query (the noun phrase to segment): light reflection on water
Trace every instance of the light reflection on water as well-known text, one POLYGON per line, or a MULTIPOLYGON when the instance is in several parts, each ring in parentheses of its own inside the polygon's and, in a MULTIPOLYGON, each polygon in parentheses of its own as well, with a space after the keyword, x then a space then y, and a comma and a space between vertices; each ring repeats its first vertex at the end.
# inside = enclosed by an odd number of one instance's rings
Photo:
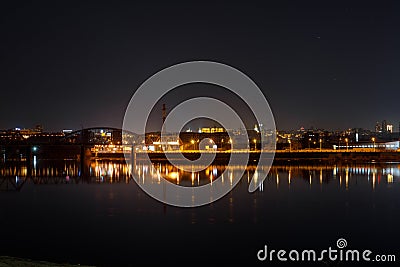
MULTIPOLYGON (((132 251, 135 251, 135 259, 154 259, 159 265, 169 263, 185 265, 193 261, 193 251, 218 251, 217 260, 232 266, 243 259, 251 267, 257 251, 266 244, 278 248, 326 248, 341 237, 347 238, 353 248, 386 249, 383 253, 391 253, 390 248, 398 247, 398 243, 400 216, 399 186, 400 176, 400 165, 396 163, 374 163, 329 165, 288 163, 272 166, 269 175, 259 189, 250 195, 247 189, 256 166, 248 166, 244 175, 236 187, 223 198, 206 206, 190 209, 166 206, 146 195, 135 183, 159 183, 165 176, 170 182, 186 186, 195 186, 220 180, 229 187, 235 177, 237 166, 228 167, 227 175, 219 177, 227 167, 214 165, 200 172, 184 172, 168 164, 143 165, 139 162, 133 166, 111 161, 93 161, 86 165, 86 174, 82 175, 81 164, 75 161, 49 161, 37 159, 36 165, 28 168, 25 163, 13 163, 0 166, 0 227, 4 230, 0 241, 0 249, 4 255, 95 265, 133 265, 132 251), (156 258, 153 251, 158 247, 162 248, 156 258), (118 245, 118 249, 109 249, 118 245)), ((206 257, 195 257, 196 262, 209 263, 208 253, 206 257)))
MULTIPOLYGON (((42 161, 34 159, 33 169, 29 172, 26 164, 10 164, 0 166, 0 190, 4 191, 13 189, 20 190, 22 185, 26 182, 32 182, 36 184, 46 184, 51 183, 56 184, 83 183, 131 183, 135 181, 139 183, 145 183, 160 184, 162 178, 172 183, 183 186, 200 186, 208 183, 212 184, 216 179, 220 179, 223 185, 231 186, 236 173, 243 169, 243 166, 212 165, 199 172, 187 172, 170 164, 160 163, 155 163, 151 165, 145 165, 138 162, 134 166, 120 162, 104 161, 92 161, 85 167, 89 170, 87 175, 82 175, 80 162, 68 160, 62 161, 42 161), (223 172, 227 170, 224 177, 223 172), (131 175, 133 171, 133 179, 131 175)), ((295 164, 291 163, 286 165, 273 165, 266 179, 258 190, 263 191, 266 185, 275 185, 278 189, 284 187, 293 188, 293 183, 300 182, 312 186, 317 184, 321 185, 335 183, 340 187, 348 189, 359 184, 362 179, 363 184, 367 183, 373 189, 382 184, 388 185, 399 182, 400 172, 400 163, 386 163, 380 164, 376 163, 329 165, 319 165, 295 164)), ((252 175, 257 180, 258 174, 255 170, 257 166, 248 165, 243 178, 249 185, 252 175)))

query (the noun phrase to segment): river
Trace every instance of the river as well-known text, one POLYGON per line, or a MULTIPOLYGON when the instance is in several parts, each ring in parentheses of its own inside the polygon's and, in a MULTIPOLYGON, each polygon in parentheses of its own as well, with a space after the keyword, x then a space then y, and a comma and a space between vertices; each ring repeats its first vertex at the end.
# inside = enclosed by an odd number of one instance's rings
MULTIPOLYGON (((102 266, 150 264, 172 264, 179 265, 201 264, 213 265, 218 263, 234 265, 239 262, 245 262, 251 265, 259 263, 256 254, 265 245, 278 249, 320 249, 335 245, 339 238, 347 239, 348 247, 360 249, 370 249, 375 253, 398 254, 400 230, 400 163, 375 162, 330 164, 304 164, 289 162, 273 166, 262 186, 254 193, 248 193, 248 186, 255 166, 247 166, 247 170, 235 188, 220 200, 198 208, 180 208, 166 205, 150 197, 140 189, 137 183, 155 182, 162 177, 183 186, 195 186, 210 183, 219 176, 227 166, 212 166, 198 173, 185 173, 168 164, 160 163, 151 166, 138 163, 135 167, 133 178, 130 174, 131 167, 119 161, 91 161, 87 167, 89 171, 87 176, 82 177, 79 162, 71 160, 54 161, 35 158, 32 172, 29 177, 24 162, 3 162, 0 166, 0 251, 4 255, 65 263, 86 264, 102 266)), ((224 183, 230 183, 230 176, 237 175, 232 167, 225 178, 224 183)))

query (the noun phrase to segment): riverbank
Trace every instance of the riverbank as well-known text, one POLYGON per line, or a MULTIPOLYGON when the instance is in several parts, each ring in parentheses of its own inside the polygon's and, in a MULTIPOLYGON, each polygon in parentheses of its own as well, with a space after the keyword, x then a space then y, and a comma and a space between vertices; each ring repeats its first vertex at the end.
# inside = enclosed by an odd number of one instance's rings
MULTIPOLYGON (((327 162, 350 161, 400 161, 400 152, 393 150, 355 150, 349 149, 348 151, 344 150, 322 149, 324 150, 277 150, 274 154, 270 153, 260 153, 260 151, 236 151, 235 154, 244 156, 249 153, 249 159, 253 162, 258 160, 260 156, 273 157, 275 162, 284 161, 322 161, 327 162)), ((93 152, 91 146, 68 145, 53 145, 43 146, 6 146, 0 147, 2 154, 0 158, 0 162, 13 161, 28 160, 32 162, 36 156, 37 159, 52 159, 95 160, 124 160, 124 153, 112 151, 110 152, 93 152)), ((136 160, 144 159, 148 155, 152 161, 164 161, 168 158, 176 158, 182 153, 184 157, 190 160, 195 160, 199 158, 201 154, 199 151, 175 151, 161 152, 139 151, 136 154, 136 160)), ((217 151, 215 159, 218 163, 228 162, 231 156, 231 151, 217 151)), ((126 156, 131 157, 130 152, 126 156)))
MULTIPOLYGON (((380 162, 396 162, 400 161, 400 152, 384 151, 369 152, 351 151, 340 151, 342 152, 334 151, 296 151, 292 152, 286 151, 277 151, 274 155, 270 153, 250 152, 249 155, 249 161, 257 161, 260 157, 260 156, 269 158, 274 156, 274 162, 293 161, 320 161, 333 163, 347 161, 358 162, 362 161, 363 162, 375 161, 380 162)), ((136 158, 139 160, 146 157, 147 154, 152 161, 164 161, 168 160, 165 153, 157 152, 150 152, 152 153, 137 153, 136 158)), ((214 162, 228 162, 230 158, 230 153, 217 153, 214 162)), ((201 154, 198 152, 182 152, 184 157, 190 160, 195 160, 199 158, 201 154)), ((167 153, 169 158, 177 158, 178 153, 167 153)))
POLYGON ((83 267, 88 267, 90 266, 80 265, 76 265, 66 264, 68 263, 62 264, 54 263, 43 261, 36 261, 28 259, 24 259, 12 257, 4 256, 0 256, 0 267, 13 267, 17 266, 32 267, 78 267, 76 266, 83 267))

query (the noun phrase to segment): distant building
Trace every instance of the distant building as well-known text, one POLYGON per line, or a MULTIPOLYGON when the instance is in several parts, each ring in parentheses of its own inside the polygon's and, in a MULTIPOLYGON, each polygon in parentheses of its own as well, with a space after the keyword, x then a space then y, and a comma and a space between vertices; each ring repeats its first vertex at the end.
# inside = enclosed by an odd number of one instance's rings
POLYGON ((73 132, 73 130, 69 129, 66 129, 62 130, 62 133, 65 135, 69 134, 73 132))
POLYGON ((37 125, 35 128, 31 129, 25 129, 15 128, 15 131, 20 133, 22 137, 26 139, 32 136, 37 135, 42 133, 43 129, 44 128, 40 125, 37 125))
POLYGON ((398 150, 399 148, 399 141, 392 141, 390 142, 380 142, 372 143, 374 142, 355 143, 351 143, 347 145, 348 144, 333 145, 333 149, 336 150, 352 150, 367 149, 372 150, 370 149, 383 150, 398 150))
POLYGON ((375 132, 377 133, 381 133, 382 131, 382 124, 380 122, 376 122, 375 128, 375 132))
POLYGON ((387 130, 387 122, 388 121, 384 120, 382 122, 382 128, 381 126, 382 132, 386 132, 387 130))
MULTIPOLYGON (((384 119, 381 123, 377 122, 375 126, 375 132, 378 133, 385 133, 383 134, 389 133, 393 133, 394 131, 394 129, 393 124, 389 123, 385 120, 384 119)), ((400 130, 400 122, 399 124, 399 132, 400 130)))
POLYGON ((35 126, 35 130, 40 131, 38 132, 43 132, 43 126, 40 124, 39 124, 35 126))
POLYGON ((221 127, 204 127, 199 130, 199 133, 220 133, 225 132, 225 129, 221 127))

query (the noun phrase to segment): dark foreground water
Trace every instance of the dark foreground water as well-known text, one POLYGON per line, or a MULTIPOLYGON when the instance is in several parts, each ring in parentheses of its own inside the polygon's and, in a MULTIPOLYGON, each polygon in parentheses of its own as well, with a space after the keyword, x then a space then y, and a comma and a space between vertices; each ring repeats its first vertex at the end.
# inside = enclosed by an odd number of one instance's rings
MULTIPOLYGON (((328 165, 302 165, 294 163, 273 166, 261 189, 252 194, 248 193, 249 178, 255 169, 251 166, 237 186, 225 197, 209 205, 197 208, 180 208, 167 206, 146 195, 129 175, 129 167, 116 162, 92 162, 89 168, 89 176, 80 177, 79 163, 72 161, 57 162, 37 160, 29 178, 27 168, 23 163, 2 163, 0 170, 0 254, 49 261, 111 266, 123 265, 140 266, 144 263, 161 265, 186 266, 196 265, 211 266, 218 264, 236 266, 241 263, 251 266, 288 266, 278 260, 258 262, 256 253, 266 245, 271 249, 299 250, 306 249, 323 250, 329 247, 336 248, 336 241, 340 238, 347 239, 347 248, 360 250, 369 249, 374 254, 396 255, 397 265, 400 260, 400 165, 396 163, 371 163, 328 165)), ((189 185, 203 184, 219 175, 225 166, 214 166, 196 175, 182 173, 168 165, 144 166, 137 164, 134 179, 139 182, 157 182, 158 174, 167 174, 171 182, 189 185)), ((326 260, 318 266, 351 266, 352 262, 331 262, 326 260)), ((371 262, 369 266, 378 266, 376 262, 371 262)), ((379 266, 394 265, 387 262, 379 266)), ((236 175, 233 168, 230 175, 236 175)), ((230 183, 227 176, 224 183, 230 183)))

